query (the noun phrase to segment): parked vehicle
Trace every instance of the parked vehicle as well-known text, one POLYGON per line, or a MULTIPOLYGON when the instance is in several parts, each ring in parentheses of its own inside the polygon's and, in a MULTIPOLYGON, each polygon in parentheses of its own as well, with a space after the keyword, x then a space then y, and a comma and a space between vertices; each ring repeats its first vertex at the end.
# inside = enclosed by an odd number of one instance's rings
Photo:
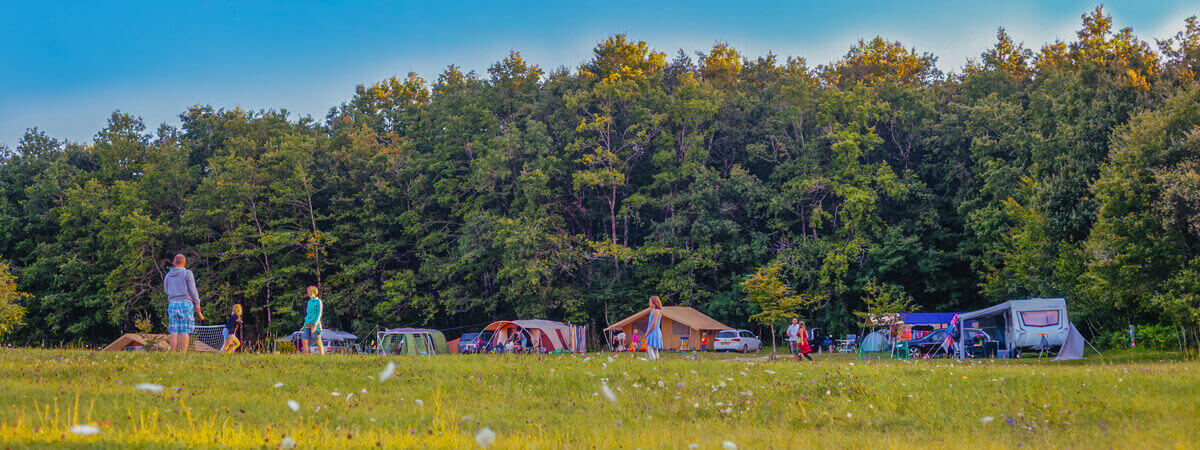
POLYGON ((981 310, 960 314, 959 319, 965 325, 986 330, 998 340, 1000 349, 1014 355, 1024 351, 1036 350, 1044 346, 1050 349, 1058 349, 1066 341, 1070 329, 1065 298, 1034 299, 1012 300, 981 310))
POLYGON ((459 343, 460 354, 489 353, 493 351, 494 345, 491 341, 494 335, 494 330, 489 330, 478 333, 467 333, 462 336, 459 343))
POLYGON ((458 353, 463 354, 468 354, 473 353, 478 344, 478 340, 480 333, 465 333, 460 336, 458 344, 458 353))
MULTIPOLYGON (((921 338, 907 341, 909 350, 910 357, 916 358, 926 355, 932 355, 941 347, 946 339, 946 334, 949 329, 940 329, 932 332, 921 338)), ((977 328, 965 328, 967 340, 971 342, 979 340, 988 341, 992 341, 992 337, 982 330, 977 328)))
POLYGON ((735 330, 720 330, 715 337, 713 347, 713 351, 739 351, 743 353, 747 353, 751 351, 758 352, 761 348, 763 342, 751 332, 743 329, 735 330))

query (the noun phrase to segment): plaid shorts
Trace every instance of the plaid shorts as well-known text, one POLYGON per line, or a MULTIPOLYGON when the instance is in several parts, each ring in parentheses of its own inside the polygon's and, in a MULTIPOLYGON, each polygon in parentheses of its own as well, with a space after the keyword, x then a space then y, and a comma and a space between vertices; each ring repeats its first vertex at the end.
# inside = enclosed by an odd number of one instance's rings
POLYGON ((173 300, 169 301, 168 312, 168 333, 192 333, 195 327, 194 314, 194 305, 191 301, 183 300, 173 300))

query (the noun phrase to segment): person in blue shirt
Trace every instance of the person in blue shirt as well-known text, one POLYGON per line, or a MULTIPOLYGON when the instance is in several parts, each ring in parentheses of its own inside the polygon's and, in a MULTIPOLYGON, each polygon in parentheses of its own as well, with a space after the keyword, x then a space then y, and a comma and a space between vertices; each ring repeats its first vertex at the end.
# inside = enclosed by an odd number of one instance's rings
POLYGON ((319 354, 325 354, 325 348, 321 339, 322 328, 321 321, 323 313, 323 303, 318 296, 318 288, 315 286, 308 286, 307 293, 309 298, 306 309, 306 313, 303 327, 301 331, 301 338, 300 353, 308 353, 309 342, 315 339, 319 354))

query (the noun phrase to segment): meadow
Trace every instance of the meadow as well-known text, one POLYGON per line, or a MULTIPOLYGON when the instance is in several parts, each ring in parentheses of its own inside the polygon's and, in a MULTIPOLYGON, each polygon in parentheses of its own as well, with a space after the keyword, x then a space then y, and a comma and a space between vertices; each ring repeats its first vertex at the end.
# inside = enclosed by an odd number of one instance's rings
POLYGON ((1173 354, 1117 354, 1064 364, 1037 359, 977 361, 926 360, 862 361, 843 355, 819 355, 815 364, 731 355, 669 355, 657 364, 628 355, 478 356, 417 357, 177 354, 70 350, 0 349, 0 447, 313 447, 466 448, 487 445, 496 448, 626 448, 965 447, 1175 448, 1200 446, 1200 364, 1173 354), (396 369, 381 381, 389 361, 396 369))

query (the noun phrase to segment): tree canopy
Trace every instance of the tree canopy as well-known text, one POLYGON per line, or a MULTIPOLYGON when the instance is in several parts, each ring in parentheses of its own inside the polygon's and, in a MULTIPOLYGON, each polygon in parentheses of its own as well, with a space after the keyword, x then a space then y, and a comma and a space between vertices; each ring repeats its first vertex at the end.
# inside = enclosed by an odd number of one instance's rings
POLYGON ((23 343, 102 342, 133 328, 137 316, 166 320, 161 281, 173 254, 184 252, 197 276, 206 315, 219 318, 234 303, 244 304, 250 336, 288 333, 301 324, 305 285, 321 285, 327 326, 365 334, 375 327, 419 325, 462 331, 494 318, 548 318, 592 325, 593 330, 640 308, 651 294, 671 304, 692 306, 730 325, 747 326, 756 318, 774 322, 786 308, 834 333, 858 326, 854 314, 880 298, 901 299, 905 310, 961 311, 1024 296, 1067 296, 1081 329, 1097 330, 1130 322, 1197 323, 1200 311, 1200 24, 1191 17, 1180 34, 1150 45, 1097 8, 1083 15, 1076 39, 1030 48, 998 29, 996 43, 958 72, 942 73, 930 53, 881 37, 857 42, 838 60, 811 68, 801 57, 746 56, 725 42, 697 54, 668 54, 624 34, 607 38, 576 68, 539 69, 514 51, 479 75, 451 65, 433 81, 412 73, 356 88, 352 97, 321 118, 296 117, 283 110, 252 111, 195 106, 180 114, 180 125, 150 129, 135 115, 115 111, 91 143, 68 142, 31 128, 14 148, 0 148, 0 256, 17 276, 5 301, 26 311, 21 329, 6 339, 23 343))

